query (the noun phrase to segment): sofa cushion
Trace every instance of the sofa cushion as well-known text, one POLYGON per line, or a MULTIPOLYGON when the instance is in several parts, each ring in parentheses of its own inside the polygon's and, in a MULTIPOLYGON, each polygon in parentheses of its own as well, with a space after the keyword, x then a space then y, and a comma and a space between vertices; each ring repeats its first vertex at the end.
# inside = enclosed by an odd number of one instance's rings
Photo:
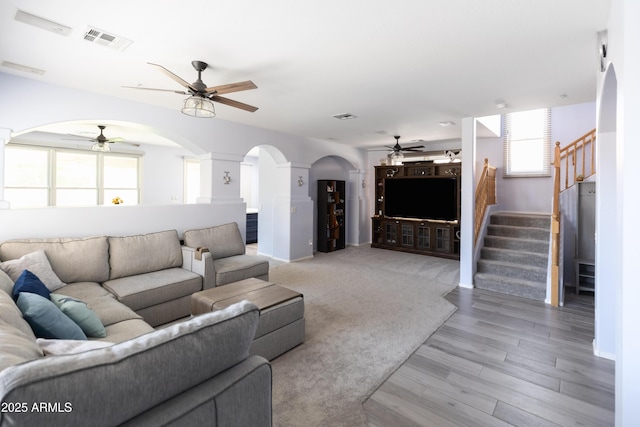
POLYGON ((259 277, 268 275, 269 271, 269 264, 267 260, 257 257, 249 255, 238 255, 214 260, 216 279, 216 286, 232 283, 252 277, 259 277))
POLYGON ((120 278, 103 283, 103 287, 112 293, 119 301, 132 309, 136 310, 180 298, 202 290, 202 278, 197 274, 181 268, 172 268, 164 270, 120 278))
POLYGON ((130 308, 116 300, 115 296, 98 284, 91 282, 81 282, 69 284, 59 290, 59 293, 81 300, 87 303, 97 315, 107 330, 107 335, 110 335, 108 326, 130 320, 139 320, 143 318, 130 308))
POLYGON ((26 254, 17 259, 14 259, 0 263, 0 268, 6 272, 11 278, 15 282, 25 270, 29 270, 39 278, 51 292, 65 285, 58 277, 53 270, 47 256, 43 250, 38 250, 27 254, 26 254))
POLYGON ((237 223, 233 222, 227 224, 205 228, 188 230, 183 233, 185 247, 186 246, 194 248, 203 247, 208 248, 213 260, 236 255, 240 255, 245 253, 245 245, 237 223))
POLYGON ((109 342, 120 343, 154 331, 154 328, 149 325, 148 323, 141 319, 132 319, 118 322, 105 327, 107 331, 107 336, 104 340, 109 342))
POLYGON ((176 267, 182 266, 182 252, 179 238, 176 229, 154 233, 122 237, 108 237, 109 247, 110 280, 176 267))
POLYGON ((8 367, 39 358, 43 356, 43 352, 37 344, 35 338, 31 333, 31 337, 25 334, 20 330, 0 320, 0 372, 8 367))
POLYGON ((18 258, 24 255, 37 250, 44 250, 53 269, 62 282, 69 283, 85 281, 100 283, 109 279, 109 266, 108 259, 109 249, 106 235, 83 238, 49 238, 10 240, 0 244, 0 260, 9 260, 18 258))
POLYGON ((1 269, 0 270, 0 290, 9 295, 11 295, 13 290, 14 284, 13 280, 1 269))
POLYGON ((38 277, 28 270, 24 270, 18 278, 15 283, 12 293, 12 297, 17 300, 19 294, 22 292, 34 293, 43 297, 49 299, 50 295, 50 291, 47 288, 38 277))
POLYGON ((35 335, 40 338, 69 339, 85 340, 87 339, 81 328, 61 311, 56 305, 49 300, 39 295, 31 293, 20 293, 16 303, 25 318, 33 330, 35 335))
POLYGON ((66 315, 78 325, 83 331, 87 337, 91 337, 102 338, 106 337, 106 331, 99 318, 93 310, 91 310, 85 302, 64 295, 52 293, 50 296, 51 301, 66 315))
MULTIPOLYGON (((31 328, 22 315, 22 313, 10 295, 4 291, 0 291, 0 321, 4 322, 4 323, 17 329, 30 339, 35 340, 36 338, 31 328)), ((0 276, 2 276, 1 271, 0 276)))

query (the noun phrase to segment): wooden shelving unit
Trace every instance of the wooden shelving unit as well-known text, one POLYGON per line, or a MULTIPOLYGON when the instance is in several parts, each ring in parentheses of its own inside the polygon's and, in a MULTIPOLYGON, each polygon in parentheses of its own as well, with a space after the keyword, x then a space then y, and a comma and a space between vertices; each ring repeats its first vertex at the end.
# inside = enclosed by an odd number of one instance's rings
MULTIPOLYGON (((459 227, 460 221, 460 185, 461 163, 445 164, 413 164, 375 167, 375 190, 374 215, 372 219, 372 247, 416 253, 455 259, 459 259, 460 255, 459 227), (410 179, 425 177, 455 177, 457 188, 457 219, 449 221, 390 217, 385 215, 385 179, 410 179)), ((437 200, 422 200, 420 194, 415 194, 415 203, 437 203, 437 200)))
POLYGON ((317 249, 321 252, 330 252, 345 248, 345 181, 333 180, 318 180, 318 191, 317 204, 318 208, 317 241, 317 249))

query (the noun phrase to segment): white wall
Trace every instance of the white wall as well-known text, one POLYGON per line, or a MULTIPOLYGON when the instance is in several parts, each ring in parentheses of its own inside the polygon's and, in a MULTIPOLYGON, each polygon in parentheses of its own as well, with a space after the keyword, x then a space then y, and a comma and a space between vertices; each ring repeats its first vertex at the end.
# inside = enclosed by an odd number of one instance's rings
POLYGON ((252 156, 245 156, 243 163, 241 165, 241 196, 244 200, 247 206, 247 210, 257 210, 259 206, 259 158, 252 156))
MULTIPOLYGON (((125 236, 174 229, 181 235, 186 229, 199 228, 236 221, 244 216, 244 211, 237 206, 224 209, 214 204, 175 205, 148 205, 134 206, 120 205, 77 208, 64 208, 60 207, 37 209, 0 210, 0 241, 16 238, 45 237, 82 237, 102 235, 125 236)), ((243 221, 238 224, 244 237, 246 227, 243 221)))
POLYGON ((183 148, 178 148, 155 146, 148 145, 143 148, 144 154, 142 158, 142 195, 141 204, 158 205, 158 204, 181 203, 184 199, 184 187, 183 183, 184 171, 184 156, 191 156, 194 154, 183 148))

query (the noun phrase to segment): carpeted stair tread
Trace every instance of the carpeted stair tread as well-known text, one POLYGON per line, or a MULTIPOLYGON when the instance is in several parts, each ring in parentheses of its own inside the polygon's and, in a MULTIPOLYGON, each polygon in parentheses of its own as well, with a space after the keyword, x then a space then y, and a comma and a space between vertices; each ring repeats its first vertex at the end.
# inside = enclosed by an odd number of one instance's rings
POLYGON ((530 265, 502 261, 481 259, 478 262, 478 272, 496 275, 508 278, 509 279, 520 279, 533 282, 545 282, 547 270, 546 268, 530 265))
POLYGON ((508 237, 523 238, 537 240, 542 240, 549 241, 549 229, 538 227, 530 227, 496 224, 489 224, 487 230, 487 234, 497 236, 508 237))
POLYGON ((491 215, 490 220, 490 224, 503 225, 513 225, 517 226, 521 225, 541 228, 549 230, 551 222, 549 215, 528 214, 518 213, 502 213, 498 212, 491 215))
POLYGON ((533 239, 525 239, 501 236, 487 235, 484 240, 485 247, 493 247, 514 250, 520 250, 528 252, 543 253, 547 254, 549 242, 533 239))
POLYGON ((522 279, 511 278, 485 273, 476 273, 474 283, 477 288, 509 294, 537 300, 544 300, 546 296, 546 283, 534 282, 522 279))
POLYGON ((546 269, 548 262, 548 254, 544 253, 530 252, 491 247, 483 247, 481 250, 481 259, 488 260, 500 260, 500 261, 538 266, 546 269))

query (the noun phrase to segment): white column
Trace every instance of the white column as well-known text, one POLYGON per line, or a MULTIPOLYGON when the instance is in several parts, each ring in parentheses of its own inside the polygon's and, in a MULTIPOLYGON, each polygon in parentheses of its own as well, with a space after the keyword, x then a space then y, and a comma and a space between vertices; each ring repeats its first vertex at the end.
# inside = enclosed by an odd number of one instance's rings
POLYGON ((474 117, 467 117, 462 120, 462 166, 461 189, 461 220, 460 229, 461 233, 460 246, 460 282, 459 286, 467 288, 473 288, 473 276, 475 271, 474 258, 473 254, 474 252, 473 230, 474 226, 474 210, 475 202, 474 198, 475 156, 476 122, 474 117))
POLYGON ((278 190, 274 204, 273 210, 272 227, 274 232, 273 245, 273 258, 285 261, 295 261, 313 257, 313 214, 314 204, 309 195, 309 174, 310 164, 289 162, 277 164, 278 190))
POLYGON ((237 222, 243 237, 246 235, 246 205, 240 195, 241 184, 241 178, 240 165, 243 160, 243 156, 217 153, 209 153, 198 157, 200 160, 200 196, 197 200, 197 203, 206 203, 211 204, 224 205, 224 211, 231 221, 237 222))
POLYGON ((369 227, 366 199, 366 173, 359 170, 353 170, 349 172, 347 208, 346 216, 347 218, 346 230, 347 234, 346 239, 346 244, 357 245, 369 241, 369 232, 367 231, 369 227))

